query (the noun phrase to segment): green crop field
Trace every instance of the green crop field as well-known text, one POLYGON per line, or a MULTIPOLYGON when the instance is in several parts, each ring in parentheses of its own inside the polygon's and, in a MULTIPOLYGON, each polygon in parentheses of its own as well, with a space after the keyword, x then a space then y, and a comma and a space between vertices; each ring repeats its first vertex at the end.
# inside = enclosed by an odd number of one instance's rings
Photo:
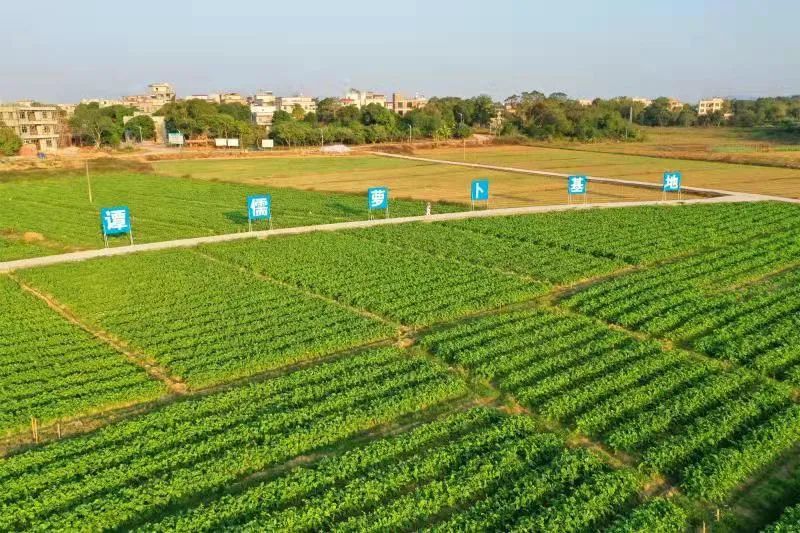
MULTIPOLYGON (((90 204, 86 178, 70 171, 53 175, 6 175, 0 178, 0 261, 85 249, 103 247, 99 208, 126 205, 130 207, 135 241, 140 243, 248 231, 246 203, 247 194, 270 192, 273 197, 273 227, 278 228, 367 219, 366 188, 362 194, 329 194, 235 183, 218 183, 185 178, 158 176, 153 174, 124 172, 98 172, 91 175, 92 200, 90 204)), ((425 212, 424 202, 390 199, 390 209, 393 216, 420 215, 425 212)), ((448 212, 465 208, 461 206, 439 203, 433 212, 448 212)), ((128 244, 127 236, 111 238, 111 245, 128 244)), ((263 221, 255 229, 267 229, 263 221)))
MULTIPOLYGON (((24 269, 0 277, 0 531, 100 530, 179 531, 546 531, 681 532, 796 531, 800 526, 800 240, 800 205, 772 202, 635 207, 399 225, 271 237, 24 269)), ((239 202, 251 185, 143 175, 142 183, 167 187, 141 196, 190 199, 194 191, 205 190, 192 209, 215 231, 225 231, 223 204, 239 202)), ((292 192, 319 196, 318 221, 361 216, 362 198, 343 195, 340 208, 320 193, 292 192)), ((64 235, 48 235, 38 246, 81 241, 63 225, 64 235)), ((23 182, 44 192, 53 177, 23 182)), ((32 207, 26 203, 20 220, 34 220, 32 207)), ((114 191, 112 175, 98 190, 114 191)))

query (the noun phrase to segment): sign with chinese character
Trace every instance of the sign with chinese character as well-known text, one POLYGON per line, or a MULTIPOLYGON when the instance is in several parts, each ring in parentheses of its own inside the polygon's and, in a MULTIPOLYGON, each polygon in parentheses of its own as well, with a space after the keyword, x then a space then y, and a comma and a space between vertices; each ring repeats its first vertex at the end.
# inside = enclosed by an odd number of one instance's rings
POLYGON ((387 187, 374 187, 368 189, 368 193, 367 198, 369 211, 373 210, 388 209, 389 191, 387 187))
POLYGON ((105 208, 100 210, 101 221, 104 235, 110 235, 131 234, 131 226, 130 213, 128 207, 124 206, 119 207, 105 208))
POLYGON ((568 188, 568 194, 572 195, 579 194, 586 194, 587 190, 587 180, 586 176, 569 176, 567 184, 568 188))
POLYGON ((264 195, 252 195, 247 197, 248 214, 248 218, 250 221, 271 219, 271 194, 266 194, 264 195))
POLYGON ((474 201, 489 201, 489 179, 477 179, 472 181, 471 188, 471 199, 474 203, 474 201))
POLYGON ((668 171, 663 173, 663 192, 680 192, 681 188, 681 182, 682 176, 680 172, 676 171, 668 171))

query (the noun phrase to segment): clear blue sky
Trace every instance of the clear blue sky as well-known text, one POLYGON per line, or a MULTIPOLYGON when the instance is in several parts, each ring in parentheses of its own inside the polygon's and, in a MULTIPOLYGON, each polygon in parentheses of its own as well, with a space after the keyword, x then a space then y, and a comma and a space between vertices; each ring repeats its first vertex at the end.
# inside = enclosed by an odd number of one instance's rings
POLYGON ((526 90, 563 91, 574 97, 647 96, 670 95, 692 102, 703 96, 752 96, 800 93, 800 40, 797 35, 800 6, 799 0, 635 0, 580 1, 484 0, 379 2, 356 0, 333 1, 203 0, 139 0, 131 2, 42 0, 34 3, 16 1, 2 7, 0 41, 0 100, 31 98, 52 102, 72 102, 84 97, 114 97, 145 92, 148 82, 171 81, 180 95, 232 90, 250 93, 261 87, 280 94, 339 95, 349 86, 380 91, 465 96, 486 93, 498 99, 526 90))

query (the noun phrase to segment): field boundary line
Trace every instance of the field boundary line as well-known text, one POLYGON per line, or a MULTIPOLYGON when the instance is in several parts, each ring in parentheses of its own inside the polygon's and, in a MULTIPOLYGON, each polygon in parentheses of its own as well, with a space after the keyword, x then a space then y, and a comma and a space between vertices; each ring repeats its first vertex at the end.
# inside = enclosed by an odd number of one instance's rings
POLYGON ((72 262, 79 262, 95 258, 119 256, 142 252, 181 248, 189 248, 201 245, 249 239, 258 239, 323 231, 334 231, 419 222, 430 222, 545 213, 592 209, 606 209, 649 206, 667 206, 718 203, 732 203, 777 200, 790 201, 786 199, 759 195, 731 193, 730 195, 699 199, 593 203, 581 204, 559 204, 540 206, 517 207, 470 211, 380 219, 342 222, 247 232, 242 232, 147 243, 116 247, 87 250, 63 254, 0 262, 0 273, 72 262))
MULTIPOLYGON (((568 178, 570 174, 495 165, 454 161, 397 154, 375 151, 370 151, 366 152, 377 156, 451 165, 474 168, 559 178, 568 178)), ((766 195, 755 193, 739 192, 717 189, 681 186, 681 190, 693 193, 712 197, 721 196, 736 196, 751 197, 751 200, 770 200, 791 203, 800 203, 800 199, 766 195)), ((662 184, 658 183, 587 175, 587 180, 603 183, 615 184, 643 188, 662 190, 662 184)))
POLYGON ((45 303, 48 307, 70 323, 81 329, 122 355, 130 362, 143 369, 150 377, 163 383, 170 393, 182 395, 187 393, 187 385, 173 377, 167 368, 162 366, 151 357, 141 352, 129 349, 119 340, 109 333, 94 328, 82 320, 66 306, 57 301, 54 297, 50 296, 30 285, 13 274, 8 274, 10 278, 16 282, 22 290, 26 292, 45 303))

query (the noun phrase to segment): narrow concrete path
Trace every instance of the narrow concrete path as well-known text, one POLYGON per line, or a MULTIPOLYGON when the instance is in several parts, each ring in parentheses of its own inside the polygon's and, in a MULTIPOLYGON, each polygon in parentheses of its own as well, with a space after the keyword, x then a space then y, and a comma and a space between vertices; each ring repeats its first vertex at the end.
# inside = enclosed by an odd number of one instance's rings
MULTIPOLYGON (((466 167, 542 176, 552 177, 567 178, 569 174, 493 165, 477 163, 471 163, 387 153, 378 151, 368 151, 373 155, 385 157, 466 167)), ((705 196, 751 196, 754 201, 761 200, 767 200, 794 203, 800 203, 800 199, 787 198, 783 197, 715 189, 683 186, 681 190, 705 196)), ((662 184, 650 182, 593 176, 587 175, 587 179, 596 182, 631 186, 635 187, 662 190, 662 184)))
POLYGON ((417 216, 355 221, 229 234, 225 234, 108 248, 90 250, 4 262, 0 263, 0 273, 64 263, 85 261, 94 258, 118 256, 150 251, 194 247, 205 244, 220 243, 248 239, 261 239, 286 235, 292 235, 322 231, 334 231, 418 222, 431 222, 477 218, 530 214, 576 210, 620 208, 640 206, 665 205, 679 205, 763 201, 771 198, 758 195, 740 194, 734 193, 728 196, 716 196, 709 198, 683 200, 594 203, 565 205, 565 204, 468 211, 440 214, 428 216, 417 216))

